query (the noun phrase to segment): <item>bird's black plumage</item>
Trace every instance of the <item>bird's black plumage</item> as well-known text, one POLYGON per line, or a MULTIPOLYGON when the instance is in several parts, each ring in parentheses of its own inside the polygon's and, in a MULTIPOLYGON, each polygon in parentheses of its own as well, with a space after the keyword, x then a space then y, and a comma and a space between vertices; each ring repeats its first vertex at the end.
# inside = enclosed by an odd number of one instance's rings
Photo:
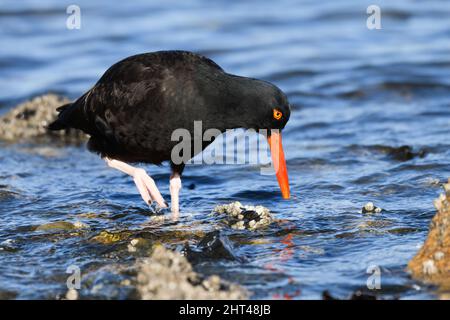
MULTIPOLYGON (((240 128, 271 129, 284 127, 290 116, 289 104, 286 97, 276 86, 264 81, 232 75, 227 73, 213 61, 205 57, 187 51, 158 51, 129 57, 111 66, 91 89, 73 103, 60 108, 59 118, 48 127, 53 131, 70 127, 80 129, 90 135, 89 149, 107 157, 129 162, 141 162, 158 164, 164 161, 170 160, 172 148, 179 142, 170 140, 174 129, 184 128, 190 131, 193 138, 194 121, 202 121, 203 131, 214 127, 222 132, 227 129, 240 128), (272 112, 273 108, 279 108, 283 113, 283 117, 280 121, 273 119, 272 112)), ((207 146, 209 142, 204 142, 203 149, 207 146)))

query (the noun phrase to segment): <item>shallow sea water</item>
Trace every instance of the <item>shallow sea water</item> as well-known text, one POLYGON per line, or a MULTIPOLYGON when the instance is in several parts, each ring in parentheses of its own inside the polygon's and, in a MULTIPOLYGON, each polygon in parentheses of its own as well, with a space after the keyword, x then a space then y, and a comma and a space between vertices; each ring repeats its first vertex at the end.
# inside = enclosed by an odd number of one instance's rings
MULTIPOLYGON (((346 298, 356 290, 366 290, 367 268, 377 265, 381 271, 381 289, 373 292, 383 298, 434 298, 436 290, 413 281, 404 268, 425 239, 430 221, 435 212, 432 202, 440 192, 440 186, 450 175, 450 41, 450 4, 445 1, 377 1, 382 10, 382 30, 368 30, 366 8, 374 1, 287 1, 253 1, 139 1, 114 5, 108 1, 76 1, 82 11, 81 30, 66 30, 66 4, 56 1, 3 1, 0 10, 0 114, 22 101, 39 94, 53 91, 75 99, 91 86, 111 64, 131 54, 166 49, 192 50, 209 56, 230 73, 265 79, 274 83, 286 92, 293 106, 291 118, 284 132, 284 144, 291 183, 292 200, 282 202, 274 176, 261 175, 258 166, 238 165, 189 166, 185 170, 182 195, 182 216, 178 222, 151 223, 151 213, 141 200, 130 178, 106 167, 103 161, 80 145, 61 146, 34 143, 0 144, 0 296, 16 298, 55 298, 66 293, 66 268, 71 265, 79 266, 83 276, 81 296, 87 298, 128 298, 129 288, 122 287, 115 266, 132 264, 141 253, 131 253, 126 249, 130 239, 139 236, 180 250, 186 240, 194 246, 204 233, 221 225, 209 214, 215 205, 237 201, 251 205, 265 205, 281 221, 259 232, 223 230, 244 262, 211 261, 196 265, 196 269, 205 274, 216 274, 243 285, 253 293, 251 298, 272 298, 317 299, 326 289, 337 298, 346 298), (90 227, 82 231, 34 230, 37 226, 55 221, 82 222, 90 227), (92 239, 103 231, 118 232, 123 237, 113 243, 103 244, 92 239), (411 146, 414 156, 410 159, 394 156, 391 150, 404 145, 411 146), (369 201, 384 209, 380 214, 363 215, 360 208, 369 201)), ((169 167, 147 167, 168 201, 169 167)))

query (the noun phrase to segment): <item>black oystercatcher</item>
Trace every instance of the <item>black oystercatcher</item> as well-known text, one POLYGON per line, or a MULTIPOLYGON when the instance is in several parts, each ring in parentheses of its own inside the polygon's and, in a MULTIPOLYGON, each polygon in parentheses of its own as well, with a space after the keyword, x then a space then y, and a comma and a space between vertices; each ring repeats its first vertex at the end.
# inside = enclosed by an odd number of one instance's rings
MULTIPOLYGON (((68 128, 80 129, 91 136, 87 148, 101 155, 110 167, 115 168, 133 177, 136 185, 144 201, 149 204, 154 200, 162 209, 168 206, 161 195, 153 179, 142 169, 133 167, 129 164, 138 162, 156 164, 170 160, 172 171, 170 186, 172 211, 177 213, 179 209, 179 192, 181 188, 181 177, 186 161, 202 150, 194 151, 193 155, 183 155, 184 162, 176 163, 171 159, 171 151, 178 142, 171 139, 174 130, 184 128, 194 136, 194 121, 202 121, 203 132, 213 127, 223 133, 227 129, 241 128, 250 129, 268 129, 268 140, 283 198, 290 198, 290 193, 280 131, 284 128, 290 116, 290 107, 286 96, 279 88, 265 81, 228 74, 213 61, 200 55, 184 51, 162 51, 151 53, 141 54, 129 57, 111 66, 93 87, 73 103, 58 107, 59 114, 58 119, 48 126, 50 130, 60 130, 68 128)), ((203 150, 212 141, 206 141, 201 146, 203 150)))

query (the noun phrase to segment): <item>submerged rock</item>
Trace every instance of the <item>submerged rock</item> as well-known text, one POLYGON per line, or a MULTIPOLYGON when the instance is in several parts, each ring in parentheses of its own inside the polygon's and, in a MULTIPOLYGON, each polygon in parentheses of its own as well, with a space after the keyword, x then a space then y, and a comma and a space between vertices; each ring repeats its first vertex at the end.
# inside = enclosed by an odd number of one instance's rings
POLYGON ((405 145, 398 147, 385 146, 379 145, 375 145, 377 146, 373 146, 373 149, 380 152, 385 154, 392 159, 398 161, 408 161, 413 159, 417 157, 421 158, 425 157, 427 153, 425 149, 421 149, 415 152, 411 146, 405 145))
POLYGON ((56 119, 58 113, 56 110, 59 106, 71 102, 66 98, 51 94, 46 94, 32 99, 17 106, 4 115, 0 117, 0 140, 12 141, 23 140, 27 140, 44 136, 71 138, 69 140, 82 141, 86 138, 85 134, 77 130, 64 130, 53 132, 48 131, 46 128, 50 123, 56 119))
POLYGON ((127 231, 112 232, 104 230, 97 235, 91 238, 91 241, 93 241, 104 244, 110 244, 118 242, 126 239, 130 236, 131 232, 127 231))
POLYGON ((59 230, 71 230, 87 228, 89 227, 85 224, 81 222, 77 221, 73 223, 64 221, 55 221, 57 222, 52 222, 37 226, 34 231, 38 231, 59 230))
POLYGON ((250 230, 254 230, 262 228, 267 226, 271 224, 274 220, 269 210, 262 206, 245 206, 238 202, 234 202, 229 204, 216 206, 213 211, 217 213, 226 214, 226 222, 231 228, 241 230, 247 229, 250 230))
POLYGON ((141 298, 146 300, 151 299, 174 299, 178 300, 185 299, 246 299, 249 295, 244 289, 237 285, 226 282, 219 277, 215 275, 208 277, 204 277, 194 272, 191 265, 186 258, 177 252, 171 251, 166 249, 162 246, 156 246, 150 258, 147 258, 137 262, 138 273, 137 278, 137 289, 141 298))
POLYGON ((409 262, 408 267, 413 277, 424 282, 436 285, 440 287, 441 291, 450 292, 450 180, 444 186, 445 193, 440 196, 434 203, 438 213, 433 217, 427 239, 415 257, 409 262))
POLYGON ((229 240, 226 236, 222 235, 218 229, 205 235, 203 239, 200 241, 195 249, 193 249, 186 243, 184 251, 188 261, 194 264, 205 261, 210 260, 241 260, 234 254, 232 245, 229 240))

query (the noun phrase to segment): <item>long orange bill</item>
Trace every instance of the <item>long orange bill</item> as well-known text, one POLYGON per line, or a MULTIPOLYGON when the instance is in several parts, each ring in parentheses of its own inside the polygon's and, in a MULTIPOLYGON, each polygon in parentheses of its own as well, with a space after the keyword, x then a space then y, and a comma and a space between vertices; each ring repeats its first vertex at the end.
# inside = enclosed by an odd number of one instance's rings
POLYGON ((281 190, 282 196, 285 200, 290 198, 290 191, 289 182, 284 153, 282 145, 282 136, 278 131, 272 130, 271 135, 267 137, 268 141, 271 151, 271 155, 273 164, 276 174, 279 185, 281 190))

